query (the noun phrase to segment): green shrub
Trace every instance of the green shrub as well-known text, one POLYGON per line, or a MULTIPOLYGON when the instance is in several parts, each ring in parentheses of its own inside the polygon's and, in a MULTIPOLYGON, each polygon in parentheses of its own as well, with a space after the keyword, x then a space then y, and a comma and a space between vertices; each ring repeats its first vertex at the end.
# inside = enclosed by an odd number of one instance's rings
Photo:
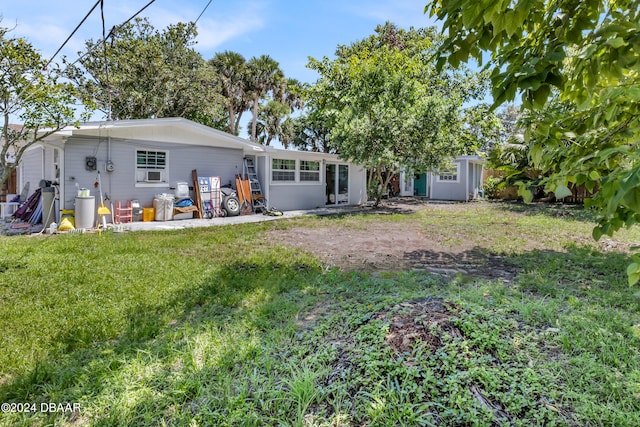
POLYGON ((489 199, 494 199, 498 198, 498 195, 500 191, 500 186, 503 182, 503 179, 499 177, 490 177, 486 179, 486 180, 483 186, 485 197, 489 199))

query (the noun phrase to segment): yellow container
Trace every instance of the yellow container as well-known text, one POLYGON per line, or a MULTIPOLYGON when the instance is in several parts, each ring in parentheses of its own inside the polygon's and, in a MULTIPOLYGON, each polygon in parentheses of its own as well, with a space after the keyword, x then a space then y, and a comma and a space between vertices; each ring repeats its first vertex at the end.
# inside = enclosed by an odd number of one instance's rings
POLYGON ((155 217, 155 209, 153 208, 143 208, 143 221, 145 222, 154 221, 155 217))
POLYGON ((74 228, 75 226, 75 220, 74 215, 75 217, 75 211, 73 210, 69 210, 63 209, 62 211, 61 209, 60 225, 64 219, 68 219, 70 223, 74 228))

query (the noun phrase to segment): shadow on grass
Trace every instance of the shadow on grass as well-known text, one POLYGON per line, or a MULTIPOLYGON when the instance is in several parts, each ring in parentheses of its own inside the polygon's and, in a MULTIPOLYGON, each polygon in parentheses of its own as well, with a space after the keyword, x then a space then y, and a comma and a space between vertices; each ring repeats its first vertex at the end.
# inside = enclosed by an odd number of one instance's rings
POLYGON ((489 201, 490 205, 496 208, 509 212, 527 215, 544 215, 553 218, 559 218, 591 223, 596 226, 596 215, 593 210, 584 208, 582 204, 575 204, 539 202, 535 202, 527 204, 520 201, 489 201))
POLYGON ((431 272, 450 276, 461 275, 470 279, 493 280, 501 280, 509 284, 514 283, 521 285, 532 277, 538 277, 537 283, 547 290, 531 289, 547 294, 553 290, 554 295, 557 289, 564 287, 580 286, 584 284, 594 284, 603 289, 627 289, 626 267, 630 261, 628 255, 618 252, 601 252, 590 246, 569 245, 565 251, 541 250, 534 250, 517 254, 497 253, 483 247, 476 247, 462 251, 448 252, 425 250, 405 251, 403 261, 405 269, 431 272))
MULTIPOLYGON (((239 261, 222 265, 211 275, 190 287, 167 296, 166 300, 157 304, 139 304, 131 308, 124 317, 126 325, 115 338, 104 338, 103 321, 98 318, 75 322, 70 329, 62 331, 51 340, 58 345, 56 354, 40 360, 32 369, 0 384, 0 402, 28 402, 45 403, 101 401, 103 405, 90 415, 97 424, 116 425, 156 425, 159 419, 174 419, 190 415, 176 413, 175 406, 197 400, 199 390, 197 378, 206 382, 216 378, 206 379, 215 355, 216 364, 232 369, 253 351, 258 351, 263 334, 277 334, 279 329, 285 330, 294 320, 299 307, 300 288, 315 278, 321 271, 317 265, 310 265, 294 260, 256 262, 253 257, 250 262, 239 261), (221 341, 215 349, 208 343, 199 352, 193 349, 202 344, 194 341, 198 335, 216 331, 221 341), (128 392, 135 396, 131 401, 117 401, 128 392), (196 357, 189 356, 190 352, 201 353, 196 357), (168 388, 171 397, 162 396, 168 388), (131 388, 139 388, 139 392, 131 392, 131 388), (104 400, 114 400, 105 405, 104 400)), ((52 424, 63 418, 70 422, 82 421, 83 413, 25 414, 25 420, 34 415, 52 424)))

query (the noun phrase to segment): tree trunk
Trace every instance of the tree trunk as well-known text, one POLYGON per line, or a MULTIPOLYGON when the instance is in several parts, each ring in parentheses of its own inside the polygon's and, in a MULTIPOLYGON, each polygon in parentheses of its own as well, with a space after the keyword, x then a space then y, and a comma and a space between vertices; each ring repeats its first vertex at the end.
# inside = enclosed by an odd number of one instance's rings
POLYGON ((228 127, 229 133, 235 135, 236 124, 235 119, 235 113, 234 109, 232 105, 229 105, 228 108, 229 119, 229 123, 228 127))
POLYGON ((243 111, 239 111, 238 114, 238 116, 235 122, 234 133, 232 133, 236 136, 238 136, 240 123, 242 115, 243 115, 243 111))
POLYGON ((252 112, 253 114, 251 126, 251 141, 255 142, 257 137, 257 126, 258 110, 258 106, 259 98, 255 97, 253 101, 252 112))

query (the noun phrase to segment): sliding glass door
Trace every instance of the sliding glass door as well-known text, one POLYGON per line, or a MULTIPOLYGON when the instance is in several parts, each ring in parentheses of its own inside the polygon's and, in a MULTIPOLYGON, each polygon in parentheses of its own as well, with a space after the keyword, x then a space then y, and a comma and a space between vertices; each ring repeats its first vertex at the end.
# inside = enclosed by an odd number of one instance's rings
POLYGON ((349 166, 344 164, 337 164, 327 163, 325 166, 326 194, 326 205, 349 204, 349 166))

